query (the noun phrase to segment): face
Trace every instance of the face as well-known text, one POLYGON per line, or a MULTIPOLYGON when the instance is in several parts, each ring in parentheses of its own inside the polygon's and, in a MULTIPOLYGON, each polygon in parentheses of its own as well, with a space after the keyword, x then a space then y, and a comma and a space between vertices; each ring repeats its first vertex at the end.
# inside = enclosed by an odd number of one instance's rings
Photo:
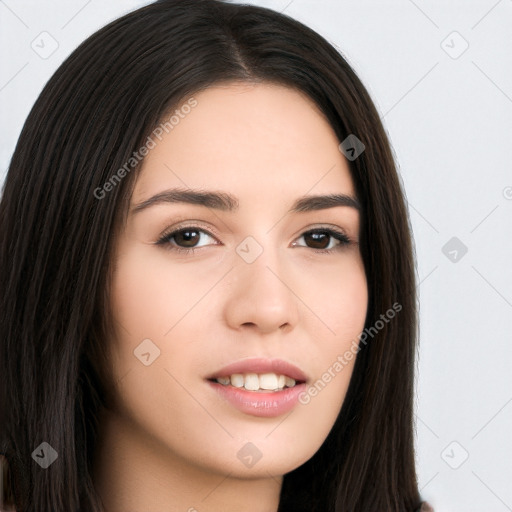
POLYGON ((195 95, 196 106, 180 110, 179 122, 155 138, 134 187, 129 217, 118 241, 111 297, 117 334, 110 342, 114 387, 112 411, 119 421, 134 426, 142 445, 157 447, 156 453, 170 463, 241 478, 283 475, 304 463, 319 449, 332 427, 341 408, 356 359, 344 357, 348 350, 352 353, 364 325, 367 306, 367 284, 358 243, 360 214, 350 201, 355 193, 347 162, 338 148, 339 141, 325 118, 308 98, 293 89, 269 84, 229 84, 212 87, 195 95), (338 195, 338 200, 308 202, 308 197, 338 195), (197 199, 196 192, 220 194, 197 199))

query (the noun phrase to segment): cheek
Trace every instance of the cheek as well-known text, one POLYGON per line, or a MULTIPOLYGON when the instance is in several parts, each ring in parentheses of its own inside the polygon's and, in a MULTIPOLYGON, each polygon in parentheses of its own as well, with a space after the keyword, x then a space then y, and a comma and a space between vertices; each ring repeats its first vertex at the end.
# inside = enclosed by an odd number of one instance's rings
POLYGON ((363 262, 358 254, 350 254, 343 261, 317 269, 314 273, 309 270, 309 277, 303 281, 302 292, 305 301, 318 316, 326 328, 321 330, 326 334, 321 338, 324 344, 322 353, 332 355, 332 351, 342 349, 346 341, 355 337, 363 330, 366 316, 368 301, 367 282, 363 262))
POLYGON ((154 248, 142 246, 119 258, 116 272, 113 277, 112 303, 115 319, 122 329, 136 339, 154 338, 160 339, 166 336, 195 306, 208 291, 216 274, 211 272, 203 274, 169 266, 169 257, 163 249, 161 254, 156 254, 154 248))
POLYGON ((217 270, 204 271, 195 267, 194 271, 170 266, 168 253, 157 254, 153 247, 141 246, 121 254, 117 261, 116 271, 113 276, 111 299, 116 336, 109 344, 113 367, 114 379, 119 382, 129 373, 134 392, 142 397, 145 385, 153 386, 151 395, 158 395, 158 390, 172 390, 176 399, 181 400, 180 389, 165 371, 167 369, 182 381, 189 377, 185 365, 178 363, 184 361, 192 363, 198 359, 198 346, 190 341, 203 339, 205 334, 200 332, 203 324, 197 322, 197 316, 205 317, 205 301, 201 301, 219 278, 217 270), (164 375, 164 383, 152 383, 157 371, 164 375), (152 362, 146 367, 142 356, 148 351, 152 362), (144 380, 135 385, 138 375, 144 380))
POLYGON ((358 351, 360 335, 364 328, 368 303, 367 280, 361 258, 355 258, 327 275, 323 276, 323 293, 317 293, 314 298, 317 310, 328 330, 324 330, 325 334, 317 338, 311 356, 311 360, 315 368, 315 378, 301 401, 324 426, 333 424, 340 410, 349 385, 358 351))

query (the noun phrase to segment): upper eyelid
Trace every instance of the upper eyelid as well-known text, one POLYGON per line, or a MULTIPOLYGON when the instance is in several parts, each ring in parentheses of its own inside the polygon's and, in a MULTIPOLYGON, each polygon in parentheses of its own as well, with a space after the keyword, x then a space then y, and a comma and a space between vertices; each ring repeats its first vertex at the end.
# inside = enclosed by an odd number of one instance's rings
POLYGON ((199 231, 205 232, 208 235, 219 239, 220 235, 214 229, 205 227, 201 222, 197 221, 183 221, 172 227, 164 230, 162 234, 159 238, 168 237, 178 232, 186 229, 199 228, 199 231))

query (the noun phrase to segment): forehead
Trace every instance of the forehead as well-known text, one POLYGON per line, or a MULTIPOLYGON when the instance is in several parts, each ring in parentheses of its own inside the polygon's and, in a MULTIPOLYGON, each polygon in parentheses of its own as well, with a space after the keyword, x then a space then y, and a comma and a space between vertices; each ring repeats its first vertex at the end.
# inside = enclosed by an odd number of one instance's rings
MULTIPOLYGON (((347 162, 338 148, 339 142, 331 126, 312 100, 299 91, 284 86, 266 83, 250 84, 231 83, 211 87, 194 95, 195 104, 193 108, 181 109, 179 104, 163 120, 174 114, 173 121, 159 138, 153 137, 155 144, 145 159, 135 187, 132 202, 138 202, 167 188, 180 187, 229 190, 240 197, 258 197, 282 201, 284 192, 296 196, 309 192, 320 193, 335 191, 353 195, 354 191, 347 162)), ((181 105, 185 105, 189 98, 185 98, 181 105)))

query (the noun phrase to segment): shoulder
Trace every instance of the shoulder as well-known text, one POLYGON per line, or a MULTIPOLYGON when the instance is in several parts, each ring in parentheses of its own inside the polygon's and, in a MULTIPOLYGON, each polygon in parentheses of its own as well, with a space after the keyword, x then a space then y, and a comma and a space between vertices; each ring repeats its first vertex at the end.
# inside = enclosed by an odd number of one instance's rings
POLYGON ((415 512, 434 512, 434 510, 431 506, 431 505, 426 502, 422 502, 421 507, 415 510, 415 512))

